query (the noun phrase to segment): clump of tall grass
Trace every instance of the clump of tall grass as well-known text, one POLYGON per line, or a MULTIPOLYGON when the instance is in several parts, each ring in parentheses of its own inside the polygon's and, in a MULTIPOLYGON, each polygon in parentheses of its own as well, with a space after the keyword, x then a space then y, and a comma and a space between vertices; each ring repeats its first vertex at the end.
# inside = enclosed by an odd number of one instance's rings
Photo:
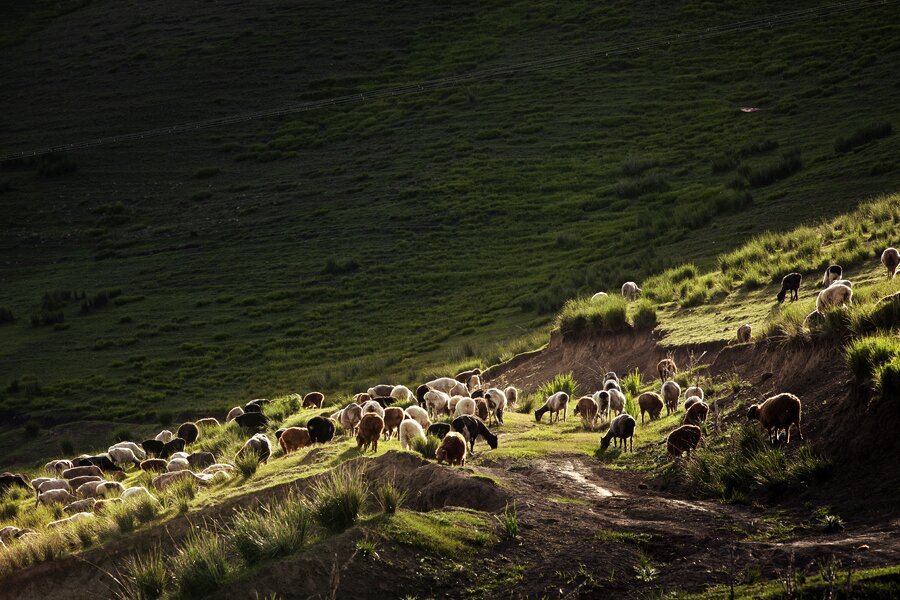
POLYGON ((620 382, 623 392, 630 397, 635 397, 640 394, 640 390, 643 385, 642 376, 638 368, 636 368, 621 378, 620 382))
POLYGON ((247 564, 252 566, 263 560, 275 558, 300 551, 310 540, 313 533, 313 510, 308 501, 295 493, 291 493, 285 498, 269 506, 256 510, 242 510, 237 512, 225 532, 225 537, 228 542, 241 556, 247 564))
POLYGON ((426 438, 418 437, 412 440, 411 447, 414 451, 419 453, 423 458, 431 460, 436 459, 436 452, 442 441, 437 437, 433 435, 426 435, 426 438))
POLYGON ((533 412, 537 404, 543 400, 536 394, 527 394, 519 397, 516 408, 516 412, 526 414, 533 412))
POLYGON ((836 153, 845 153, 857 147, 878 139, 891 135, 892 131, 892 123, 872 123, 854 130, 851 134, 837 138, 834 143, 834 149, 836 153))
POLYGON ((611 332, 620 331, 628 328, 627 310, 628 304, 626 300, 619 296, 609 296, 596 300, 588 298, 578 298, 567 301, 563 307, 557 318, 557 325, 564 336, 576 336, 591 332, 611 332))
POLYGON ((135 554, 127 558, 115 579, 117 586, 115 593, 116 597, 122 600, 156 600, 162 597, 169 578, 166 562, 160 547, 155 545, 149 552, 142 554, 135 554))
POLYGON ((190 530, 182 544, 178 547, 171 566, 174 583, 180 597, 185 598, 203 597, 219 589, 227 580, 232 568, 228 560, 228 553, 225 544, 214 532, 194 528, 190 530))
POLYGON ((197 483, 191 478, 180 478, 171 484, 166 488, 165 492, 161 494, 161 500, 166 507, 173 507, 177 509, 179 513, 187 512, 191 500, 195 499, 197 492, 197 483))
POLYGON ((368 493, 368 485, 365 480, 363 471, 359 467, 345 466, 334 469, 313 485, 314 509, 316 517, 320 524, 328 530, 334 532, 340 532, 356 522, 368 493))
POLYGON ((376 488, 374 495, 376 501, 378 505, 385 514, 394 514, 402 505, 409 493, 405 490, 400 488, 392 482, 387 482, 376 488))
POLYGON ((878 393, 884 398, 896 397, 900 387, 900 338, 894 335, 884 334, 863 337, 851 341, 845 349, 845 358, 847 366, 854 374, 859 382, 867 383, 871 382, 878 393))
POLYGON ((272 422, 279 423, 283 421, 288 417, 298 412, 301 407, 302 397, 296 393, 285 396, 276 398, 271 402, 267 404, 263 407, 263 412, 272 422))
POLYGON ((648 299, 642 299, 634 304, 632 319, 635 329, 652 329, 658 323, 656 308, 648 299))
POLYGON ((249 451, 235 457, 235 465, 244 478, 249 478, 255 474, 258 469, 260 461, 260 453, 253 451, 249 451))
POLYGON ((544 399, 558 392, 566 392, 570 398, 578 398, 579 385, 574 378, 573 373, 570 371, 566 373, 557 374, 554 378, 544 383, 536 389, 536 394, 539 399, 544 399))

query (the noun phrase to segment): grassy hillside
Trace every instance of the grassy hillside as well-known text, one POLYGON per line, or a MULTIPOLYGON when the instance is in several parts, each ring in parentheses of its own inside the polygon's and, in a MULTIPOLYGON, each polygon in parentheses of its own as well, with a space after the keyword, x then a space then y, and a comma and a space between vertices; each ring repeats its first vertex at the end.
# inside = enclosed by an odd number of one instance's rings
MULTIPOLYGON (((891 6, 874 5, 835 17, 766 28, 393 99, 4 165, 1 171, 0 304, 15 320, 0 326, 0 409, 12 424, 89 418, 156 425, 173 415, 218 412, 253 397, 313 389, 351 391, 380 379, 411 383, 464 362, 491 361, 532 345, 566 298, 649 276, 688 259, 707 269, 716 254, 765 229, 781 230, 844 210, 868 195, 896 188, 900 139, 894 132, 900 88, 894 77, 900 38, 891 6)), ((539 4, 522 2, 495 9, 476 2, 393 4, 391 12, 368 3, 256 3, 213 14, 194 6, 131 5, 101 1, 34 4, 35 9, 3 20, 4 95, 0 107, 4 152, 414 82, 581 50, 614 47, 777 13, 784 7, 777 2, 665 5, 644 2, 539 4)))

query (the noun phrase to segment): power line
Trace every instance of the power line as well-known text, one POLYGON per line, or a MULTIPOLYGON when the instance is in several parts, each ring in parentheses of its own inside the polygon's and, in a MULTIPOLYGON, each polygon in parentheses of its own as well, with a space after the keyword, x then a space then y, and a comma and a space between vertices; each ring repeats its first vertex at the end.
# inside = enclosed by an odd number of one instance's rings
POLYGON ((469 83, 524 72, 550 69, 679 44, 689 43, 720 36, 763 29, 781 27, 812 19, 821 19, 876 6, 889 4, 896 0, 856 0, 819 7, 791 11, 643 41, 638 43, 596 50, 585 50, 452 76, 371 91, 288 105, 280 107, 151 129, 132 133, 107 136, 30 150, 14 152, 0 156, 0 162, 58 152, 65 152, 205 129, 344 105, 423 93, 462 83, 469 83))

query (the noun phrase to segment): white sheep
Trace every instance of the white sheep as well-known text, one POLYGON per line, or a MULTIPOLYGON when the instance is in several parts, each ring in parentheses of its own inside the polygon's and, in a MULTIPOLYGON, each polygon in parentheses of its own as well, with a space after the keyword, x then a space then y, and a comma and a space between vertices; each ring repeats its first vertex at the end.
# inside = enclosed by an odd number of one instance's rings
POLYGON ((240 406, 236 406, 229 411, 226 417, 226 424, 234 420, 239 416, 243 415, 245 411, 240 406))
POLYGON ((823 281, 823 286, 827 287, 834 282, 842 278, 842 267, 839 265, 830 265, 826 270, 824 274, 823 281))
POLYGON ((415 400, 415 397, 411 390, 409 390, 406 386, 402 385, 395 385, 389 396, 398 402, 410 402, 415 400))
POLYGON ((513 386, 509 386, 503 390, 507 399, 507 407, 516 407, 519 394, 518 389, 513 386))
POLYGON ((154 438, 158 441, 162 441, 163 443, 167 443, 172 440, 173 434, 170 430, 163 430, 154 438))
POLYGON ((431 389, 424 396, 426 409, 433 418, 436 418, 439 413, 449 413, 449 406, 450 396, 447 394, 438 390, 431 389))
POLYGON ((38 494, 53 490, 63 490, 72 491, 71 486, 67 480, 63 479, 51 479, 40 484, 37 490, 38 494))
POLYGON ((419 424, 423 429, 427 429, 432 424, 428 416, 428 412, 423 408, 414 404, 405 409, 406 414, 412 419, 419 423, 419 424))
POLYGON ((456 406, 460 400, 461 400, 468 396, 457 395, 453 395, 450 399, 447 406, 449 413, 452 414, 455 412, 456 406))
POLYGON ((543 406, 535 411, 535 418, 539 423, 544 413, 551 412, 550 420, 551 424, 555 413, 557 423, 559 420, 559 413, 563 411, 563 420, 565 421, 567 417, 567 408, 569 400, 569 396, 566 392, 560 391, 548 397, 543 406))
POLYGON ((350 402, 341 412, 340 421, 341 426, 348 435, 352 435, 355 431, 362 417, 362 407, 354 402, 350 402))
POLYGON ((186 452, 182 451, 172 453, 169 457, 169 460, 176 459, 176 458, 188 460, 190 455, 186 452))
POLYGON ((98 486, 105 481, 91 481, 93 482, 88 482, 81 485, 76 489, 76 495, 80 498, 87 498, 98 497, 97 490, 98 486))
POLYGON ((503 425, 503 416, 507 406, 507 397, 504 391, 498 388, 491 388, 485 391, 484 397, 487 404, 488 412, 488 423, 496 422, 503 425))
POLYGON ((591 301, 598 301, 609 296, 606 292, 598 292, 594 294, 593 294, 591 298, 591 301))
POLYGON ((91 520, 95 518, 95 515, 91 512, 78 512, 66 518, 53 521, 47 524, 47 529, 53 529, 57 527, 67 525, 76 522, 86 520, 91 520))
POLYGON ((104 481, 99 483, 96 489, 96 495, 105 497, 114 496, 120 496, 126 490, 122 483, 115 481, 104 481))
POLYGON ((39 493, 41 484, 46 482, 51 481, 55 478, 47 477, 39 477, 31 480, 30 483, 37 496, 39 493))
POLYGON ((700 400, 704 400, 704 393, 701 387, 697 386, 689 386, 684 392, 685 398, 689 398, 693 396, 697 396, 700 400))
POLYGON ((623 297, 630 301, 635 300, 642 293, 642 289, 638 287, 638 285, 634 282, 630 281, 623 284, 621 291, 623 297))
POLYGON ((369 413, 375 413, 379 415, 383 420, 384 416, 384 409, 377 401, 373 400, 369 400, 362 406, 361 415, 362 416, 369 413))
POLYGON ((823 315, 828 308, 848 305, 852 305, 852 288, 842 284, 837 284, 822 290, 817 297, 816 306, 816 312, 823 315))
POLYGON ((153 500, 157 499, 143 486, 133 486, 126 489, 122 492, 121 497, 126 500, 132 498, 147 497, 153 500))
POLYGON ((470 398, 461 398, 456 404, 453 410, 453 418, 455 418, 464 415, 476 415, 476 404, 474 399, 470 398))
POLYGON ((425 385, 431 390, 441 391, 449 396, 458 395, 467 396, 469 392, 467 385, 451 377, 443 377, 427 382, 425 385))
POLYGON ((173 472, 185 470, 190 470, 190 466, 188 460, 184 458, 178 457, 170 460, 167 464, 167 472, 173 472))
POLYGON ((141 461, 130 448, 122 447, 111 447, 108 451, 110 459, 118 466, 126 466, 130 464, 135 466, 139 465, 141 461))
POLYGON ((401 447, 402 449, 407 450, 411 448, 413 441, 418 438, 425 439, 425 432, 422 426, 414 419, 407 419, 400 423, 399 432, 399 436, 401 447))
POLYGON ((73 495, 68 490, 62 489, 53 489, 48 491, 40 493, 36 501, 41 504, 47 505, 56 503, 66 505, 75 499, 73 495))
POLYGON ((142 460, 146 459, 146 453, 142 447, 137 444, 133 442, 127 441, 123 441, 117 443, 113 445, 109 448, 108 452, 114 448, 127 448, 131 450, 138 459, 142 460))
POLYGON ((51 461, 45 464, 45 469, 49 472, 54 472, 59 475, 66 469, 72 468, 73 464, 70 460, 61 459, 51 461))

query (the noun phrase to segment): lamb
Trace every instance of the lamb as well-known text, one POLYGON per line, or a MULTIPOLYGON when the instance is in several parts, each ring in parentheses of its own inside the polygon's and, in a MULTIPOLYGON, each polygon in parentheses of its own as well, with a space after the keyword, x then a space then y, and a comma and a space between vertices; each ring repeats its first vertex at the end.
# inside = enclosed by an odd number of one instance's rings
POLYGON ((289 427, 284 430, 278 440, 280 447, 285 455, 311 445, 312 441, 308 429, 299 427, 289 427))
POLYGON ((476 403, 474 399, 470 398, 462 398, 456 405, 453 412, 453 418, 465 415, 475 415, 476 411, 476 403))
POLYGON ((183 470, 190 470, 190 465, 187 459, 178 457, 170 460, 167 464, 167 472, 173 472, 183 470))
POLYGON ((266 463, 272 452, 270 441, 266 435, 262 433, 257 433, 245 442, 242 448, 236 454, 234 459, 236 463, 247 454, 257 454, 259 463, 266 463))
POLYGON ((830 265, 825 272, 823 279, 823 286, 827 287, 836 281, 842 279, 842 267, 839 265, 830 265))
POLYGON ((316 416, 309 419, 306 424, 309 435, 313 443, 326 443, 332 440, 335 434, 335 424, 328 418, 320 416, 316 416))
POLYGON ((145 487, 141 486, 133 486, 124 490, 121 495, 121 498, 126 500, 128 499, 144 497, 148 497, 152 500, 157 500, 145 487))
POLYGON ((494 422, 503 425, 503 415, 507 405, 507 399, 504 391, 498 388, 490 388, 485 393, 484 398, 487 404, 489 423, 494 422))
POLYGON ((709 411, 709 406, 698 399, 698 400, 690 406, 687 410, 684 421, 684 425, 694 425, 699 426, 705 422, 709 411))
POLYGON ((73 464, 70 460, 61 459, 51 461, 45 464, 45 470, 50 472, 54 472, 58 475, 60 475, 64 469, 72 468, 73 464))
POLYGON ((469 443, 470 447, 470 452, 474 452, 474 446, 476 439, 480 437, 484 439, 492 449, 496 449, 498 444, 498 437, 489 430, 483 421, 474 416, 468 415, 455 418, 451 424, 452 430, 461 433, 469 443))
POLYGON ((72 468, 64 470, 62 474, 64 479, 71 479, 77 477, 91 475, 98 476, 102 476, 103 474, 102 470, 98 467, 94 465, 88 465, 86 466, 72 467, 72 468))
POLYGON ((368 388, 367 392, 372 398, 390 396, 395 386, 391 384, 380 384, 375 386, 368 388))
POLYGON ((199 429, 212 428, 221 426, 220 422, 216 418, 212 417, 198 419, 195 423, 199 429))
POLYGON ((167 470, 167 460, 158 458, 154 458, 152 459, 146 459, 140 463, 140 468, 142 471, 155 472, 163 472, 167 470))
POLYGON ((399 426, 404 421, 405 413, 402 408, 392 406, 385 409, 383 417, 384 421, 384 439, 387 440, 391 439, 396 431, 399 439, 399 426))
POLYGON ((752 329, 750 325, 744 322, 737 330, 737 341, 740 343, 746 343, 751 341, 752 335, 752 329))
POLYGON ((361 419, 357 435, 358 451, 364 453, 367 447, 371 447, 373 453, 377 451, 378 441, 384 429, 384 420, 378 413, 366 413, 361 419))
POLYGON ((702 437, 702 431, 697 425, 685 424, 672 431, 667 438, 667 450, 669 454, 675 457, 679 457, 685 452, 689 455, 692 450, 696 449, 702 437))
POLYGON ((148 439, 141 442, 141 446, 145 451, 148 455, 159 456, 163 452, 164 448, 164 443, 161 441, 153 439, 148 439))
POLYGON ((349 403, 341 412, 340 423, 345 432, 349 435, 354 435, 362 417, 362 407, 355 403, 349 403))
POLYGON ((534 412, 536 421, 540 422, 543 415, 549 411, 551 413, 549 422, 553 423, 553 415, 555 414, 557 423, 559 420, 559 412, 563 411, 563 420, 567 420, 567 408, 569 399, 569 395, 565 392, 558 392, 546 398, 544 405, 534 412))
POLYGON ((415 400, 415 397, 411 391, 406 386, 402 385, 397 385, 393 387, 393 388, 389 396, 398 402, 411 402, 415 400))
POLYGON ((172 439, 173 435, 171 431, 167 430, 163 430, 153 438, 164 443, 168 442, 172 439))
POLYGON ((665 404, 667 416, 668 415, 673 412, 677 412, 680 395, 680 386, 674 381, 670 380, 663 383, 661 391, 665 404))
POLYGON ((49 522, 47 525, 47 529, 53 529, 60 526, 68 525, 75 522, 94 519, 95 515, 90 512, 78 512, 68 517, 54 521, 49 522))
POLYGON ((434 436, 441 439, 449 433, 451 429, 450 423, 434 423, 428 427, 426 432, 428 436, 434 436))
POLYGON ((504 390, 507 400, 507 407, 515 407, 517 404, 519 393, 518 389, 513 386, 509 386, 504 390))
POLYGON ((665 358, 667 359, 660 360, 657 365, 657 371, 662 382, 673 377, 678 371, 675 361, 671 358, 665 358))
MULTIPOLYGON (((581 416, 585 429, 593 429, 596 423, 599 410, 598 403, 590 396, 582 396, 578 401, 573 414, 576 416, 581 416)), ((598 392, 598 394, 605 394, 607 410, 609 403, 609 397, 608 392, 598 392)))
POLYGON ((375 400, 368 400, 362 407, 361 415, 364 416, 367 414, 372 413, 376 414, 383 419, 384 417, 384 408, 375 400))
POLYGON ((138 459, 142 460, 146 458, 146 451, 140 446, 133 442, 127 441, 123 441, 117 443, 113 445, 108 449, 107 453, 114 448, 127 448, 131 450, 138 459))
POLYGON ((633 417, 627 414, 621 414, 611 421, 609 429, 605 435, 601 437, 601 450, 605 451, 609 446, 612 440, 618 448, 618 441, 622 440, 623 449, 628 452, 628 440, 631 440, 631 451, 633 451, 633 437, 636 426, 636 422, 633 417))
POLYGON ((460 433, 454 432, 449 432, 443 439, 440 446, 436 452, 437 463, 440 464, 445 461, 451 466, 457 464, 461 466, 465 466, 466 456, 466 440, 460 433))
POLYGON ((180 426, 175 437, 184 439, 186 444, 191 444, 197 441, 199 437, 199 428, 194 422, 186 422, 180 426))
POLYGON ((623 284, 621 290, 622 296, 626 298, 627 300, 632 301, 636 299, 641 295, 642 291, 635 282, 630 281, 623 284))
POLYGON ((685 398, 689 398, 693 396, 697 396, 700 400, 704 400, 704 393, 701 387, 697 386, 690 386, 685 390, 684 394, 685 398))
POLYGON ((116 496, 120 496, 125 489, 122 483, 115 481, 101 481, 95 489, 95 494, 103 497, 116 496))
POLYGON ((754 404, 749 407, 747 414, 749 420, 757 419, 770 436, 770 442, 774 443, 775 437, 781 429, 785 430, 787 436, 786 443, 790 443, 790 429, 792 425, 796 426, 799 437, 803 440, 801 428, 801 400, 796 396, 789 393, 782 393, 766 399, 762 404, 754 404))
POLYGON ((247 412, 235 418, 235 420, 240 427, 245 429, 258 431, 265 427, 268 423, 268 419, 262 412, 247 412))
POLYGON ((409 450, 416 439, 425 439, 425 433, 423 428, 415 419, 407 419, 402 421, 399 427, 399 438, 402 449, 409 450))
POLYGON ((325 397, 323 393, 315 391, 307 393, 303 398, 302 403, 302 408, 320 408, 323 406, 325 397))
POLYGON ((141 461, 130 448, 119 447, 117 448, 110 448, 108 453, 112 461, 118 465, 123 467, 129 465, 133 465, 137 468, 141 461))
POLYGON ((663 400, 660 395, 653 392, 645 392, 639 396, 638 403, 641 413, 641 423, 644 424, 644 416, 645 412, 648 414, 651 420, 658 419, 664 405, 663 400))
POLYGON ((596 293, 591 296, 591 301, 598 301, 600 300, 608 297, 608 293, 600 291, 596 293))
POLYGON ((890 247, 885 249, 881 256, 881 262, 887 270, 888 276, 890 278, 894 278, 898 267, 900 264, 900 253, 896 248, 890 247))
POLYGON ((821 291, 817 297, 816 308, 816 312, 823 315, 828 308, 848 305, 852 305, 852 288, 843 284, 835 284, 821 291))
POLYGON ((68 514, 73 514, 88 511, 93 511, 95 505, 97 501, 95 498, 85 498, 87 499, 78 500, 67 505, 62 509, 68 514))
POLYGON ((684 407, 686 411, 689 411, 692 406, 697 403, 702 401, 701 397, 694 395, 690 396, 685 400, 684 407))
POLYGON ((228 423, 234 420, 239 416, 243 415, 244 411, 242 407, 236 406, 230 410, 227 414, 225 421, 228 423))
POLYGON ((438 390, 430 390, 424 395, 425 405, 432 418, 436 418, 439 414, 444 413, 449 414, 449 406, 450 396, 447 394, 438 390))
POLYGON ((200 452, 192 452, 187 458, 188 462, 193 470, 199 470, 216 463, 214 453, 202 451, 200 452))
POLYGON ((778 303, 782 303, 785 299, 787 293, 790 292, 791 296, 789 301, 793 302, 799 299, 799 290, 802 280, 802 274, 795 272, 793 272, 783 277, 781 289, 776 296, 778 303))
POLYGON ((416 421, 423 429, 427 429, 431 423, 426 410, 421 407, 413 404, 405 409, 406 414, 412 419, 416 421))
POLYGON ((67 489, 53 489, 39 494, 36 502, 44 505, 57 504, 61 504, 65 505, 70 503, 76 499, 67 489))

